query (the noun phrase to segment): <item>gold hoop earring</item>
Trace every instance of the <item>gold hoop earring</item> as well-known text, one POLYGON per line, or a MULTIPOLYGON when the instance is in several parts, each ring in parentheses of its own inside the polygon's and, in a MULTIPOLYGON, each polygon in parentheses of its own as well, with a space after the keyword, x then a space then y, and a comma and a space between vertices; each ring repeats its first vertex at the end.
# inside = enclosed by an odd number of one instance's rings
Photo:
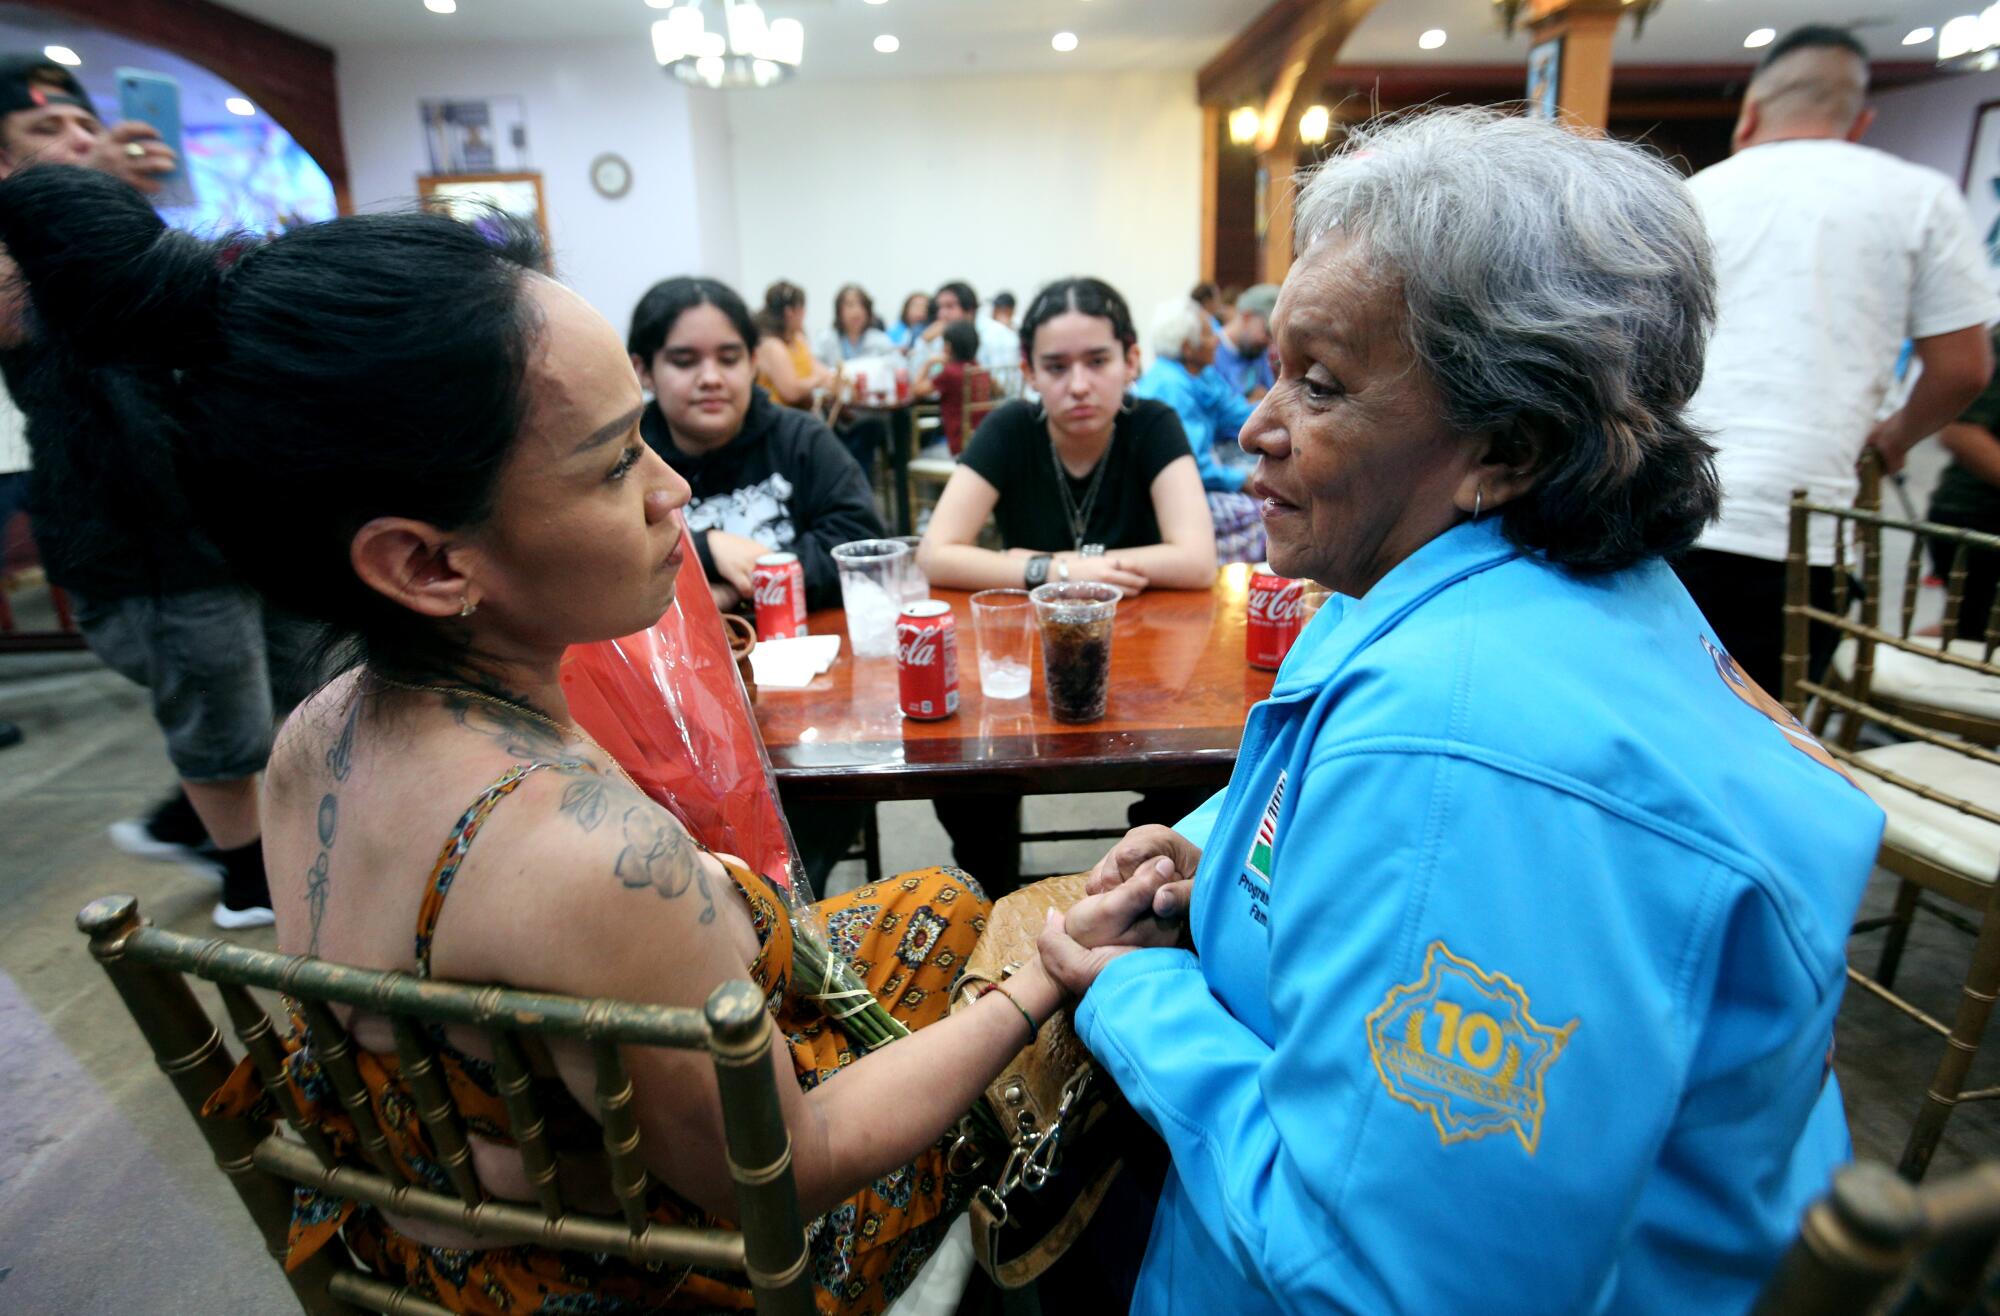
POLYGON ((1483 486, 1477 486, 1475 493, 1475 506, 1472 513, 1472 521, 1476 523, 1480 519, 1483 509, 1483 486))

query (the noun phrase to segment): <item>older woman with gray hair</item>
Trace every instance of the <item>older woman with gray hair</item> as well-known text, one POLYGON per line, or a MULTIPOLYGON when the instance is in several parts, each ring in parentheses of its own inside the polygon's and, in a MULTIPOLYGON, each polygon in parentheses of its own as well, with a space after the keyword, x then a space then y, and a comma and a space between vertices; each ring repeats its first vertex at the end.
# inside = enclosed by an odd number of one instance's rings
POLYGON ((1218 562, 1261 562, 1267 548, 1255 500, 1242 492, 1253 460, 1245 458, 1236 440, 1253 407, 1223 379, 1213 365, 1219 341, 1209 317, 1196 301, 1176 298, 1157 309, 1149 326, 1146 346, 1155 358, 1132 387, 1133 397, 1163 402, 1178 414, 1196 462, 1214 524, 1218 562))
POLYGON ((1681 415, 1699 380, 1715 301, 1708 242, 1674 171, 1640 148, 1484 110, 1442 110, 1363 129, 1298 194, 1297 259, 1273 316, 1280 376, 1244 431, 1275 569, 1334 590, 1249 719, 1230 786, 1178 826, 1134 830, 1098 865, 1092 888, 1129 901, 1143 881, 1161 913, 1188 906, 1181 944, 1147 922, 1122 946, 1085 949, 1054 919, 1041 940, 1043 962, 1074 993, 1080 1036, 1172 1153, 1133 1310, 1147 1313, 1744 1311, 1849 1144, 1830 1056, 1846 930, 1871 867, 1883 817, 1794 720, 1742 676, 1662 559, 1690 545, 1719 503, 1709 447, 1681 415))

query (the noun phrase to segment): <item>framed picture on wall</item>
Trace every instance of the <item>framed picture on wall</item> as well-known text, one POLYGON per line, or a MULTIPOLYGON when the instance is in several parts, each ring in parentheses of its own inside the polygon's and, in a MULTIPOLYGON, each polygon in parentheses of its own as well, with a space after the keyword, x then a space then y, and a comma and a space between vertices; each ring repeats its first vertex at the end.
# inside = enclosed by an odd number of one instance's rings
POLYGON ((1987 254, 1989 277, 2000 286, 2000 101, 1988 101, 1977 108, 1963 184, 1968 205, 1979 238, 1987 254))
POLYGON ((418 178, 419 194, 428 202, 435 198, 449 213, 477 224, 479 214, 489 207, 519 219, 530 221, 539 229, 544 247, 551 246, 541 174, 537 172, 425 175, 418 178))
POLYGON ((1559 118, 1559 95, 1563 39, 1559 36, 1533 46, 1528 53, 1525 99, 1528 117, 1552 120, 1559 118))

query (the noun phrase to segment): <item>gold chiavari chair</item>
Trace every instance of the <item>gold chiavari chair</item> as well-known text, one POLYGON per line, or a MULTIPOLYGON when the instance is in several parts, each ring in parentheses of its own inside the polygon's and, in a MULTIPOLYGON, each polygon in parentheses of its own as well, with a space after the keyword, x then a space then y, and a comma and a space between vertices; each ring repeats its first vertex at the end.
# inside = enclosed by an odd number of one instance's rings
POLYGON ((1869 508, 1818 506, 1801 489, 1791 503, 1782 702, 1803 721, 1811 703, 1815 729, 1836 713, 1843 718, 1839 734, 1822 742, 1888 816, 1878 862, 1900 879, 1891 915, 1857 922, 1855 934, 1887 930, 1874 975, 1849 967, 1849 978, 1943 1038, 1946 1044, 1898 1164, 1903 1175, 1921 1179, 1954 1109, 1963 1103, 2000 1097, 2000 1086, 1968 1091, 1964 1082, 1983 1039, 2000 978, 2000 751, 1880 700, 1873 687, 1880 654, 1893 650, 1901 660, 1929 662, 2000 681, 1994 650, 2000 641, 2000 601, 1986 623, 1987 642, 1968 655, 1944 640, 1912 637, 1908 589, 1897 631, 1881 626, 1883 535, 1905 536, 1914 559, 1927 538, 1951 545, 1955 561, 1948 585, 1944 636, 1955 632, 1969 553, 2000 550, 2000 537, 1886 516, 1869 508), (1948 1025, 1893 990, 1911 922, 1921 910, 1972 934, 1974 943, 1954 1021, 1948 1025), (1809 594, 1807 548, 1813 519, 1831 520, 1836 531, 1835 596, 1831 610, 1814 607, 1809 594), (1813 624, 1831 627, 1855 647, 1850 679, 1817 679, 1808 670, 1808 631, 1813 624), (1859 541, 1864 589, 1857 608, 1850 608, 1845 556, 1849 527, 1859 541), (1858 748, 1861 730, 1872 723, 1895 741, 1869 750, 1858 748), (1938 905, 1939 897, 1965 913, 1938 905))
MULTIPOLYGON (((760 1313, 813 1314, 803 1225, 770 1056, 775 1032, 760 992, 749 981, 725 982, 700 1011, 434 982, 179 935, 145 923, 132 896, 96 900, 79 914, 78 925, 282 1267, 286 1253, 294 1184, 305 1185, 418 1220, 463 1230, 495 1246, 526 1244, 622 1258, 646 1267, 697 1265, 747 1274, 760 1313), (633 1091, 619 1048, 638 1045, 708 1050, 714 1063, 742 1232, 671 1227, 650 1220, 633 1091), (592 1216, 565 1205, 527 1050, 551 1037, 586 1043, 596 1057, 596 1109, 619 1216, 592 1216), (478 1182, 464 1120, 453 1104, 429 1042, 431 1024, 476 1029, 489 1040, 511 1130, 537 1197, 534 1205, 495 1198, 478 1182), (392 1154, 356 1065, 354 1040, 334 1016, 338 1005, 386 1016, 393 1028, 398 1059, 451 1192, 412 1183, 392 1154), (364 1162, 340 1161, 302 1113, 283 1078, 284 1044, 250 988, 282 993, 300 1006, 326 1076, 359 1130, 364 1162), (190 977, 214 983, 229 1020, 283 1120, 203 1117, 203 1105, 236 1067, 221 1034, 196 999, 190 977)), ((444 1307, 362 1270, 338 1240, 286 1275, 307 1316, 372 1312, 407 1316, 447 1316, 444 1307)))
POLYGON ((1913 1185, 1877 1163, 1857 1163, 1837 1171, 1830 1191, 1809 1209, 1794 1243, 1753 1309, 1754 1316, 1861 1316, 1865 1313, 1892 1313, 1896 1316, 1956 1316, 2000 1310, 2000 1282, 1981 1284, 2000 1239, 2000 1164, 1988 1161, 1966 1172, 1923 1185, 1913 1185))
MULTIPOLYGON (((1904 567, 1897 619, 1897 638, 1944 649, 1958 657, 1975 660, 1975 665, 1943 663, 1901 647, 1869 646, 1866 680, 1872 701, 1918 724, 1990 745, 2000 745, 2000 679, 1979 671, 1976 664, 1989 662, 2000 637, 1989 625, 1982 639, 1958 638, 1964 616, 1966 569, 1970 551, 1960 554, 1953 577, 1947 584, 1947 612, 1936 647, 1912 632, 1923 581, 1923 543, 1914 543, 1904 567)), ((1835 649, 1828 679, 1844 687, 1853 686, 1863 646, 1857 637, 1847 636, 1835 649)), ((1878 455, 1871 450, 1863 458, 1857 508, 1880 512, 1883 475, 1878 455)), ((1863 546, 1858 599, 1886 597, 1886 573, 1882 553, 1868 554, 1863 546)), ((1844 534, 1836 540, 1838 611, 1849 608, 1849 545, 1844 534)), ((1824 734, 1833 709, 1823 701, 1814 707, 1813 731, 1824 734)), ((1856 724, 1841 726, 1842 739, 1851 749, 1856 724)))

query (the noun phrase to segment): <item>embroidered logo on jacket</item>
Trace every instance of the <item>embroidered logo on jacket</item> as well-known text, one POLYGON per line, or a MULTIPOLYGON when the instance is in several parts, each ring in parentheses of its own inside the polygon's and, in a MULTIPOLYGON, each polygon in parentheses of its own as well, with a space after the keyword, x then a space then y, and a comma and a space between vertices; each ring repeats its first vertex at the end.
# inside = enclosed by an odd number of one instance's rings
POLYGON ((1271 880, 1273 865, 1273 848, 1287 783, 1287 772, 1281 770, 1262 817, 1245 864, 1248 871, 1268 886, 1271 880))
POLYGON ((1394 1098, 1429 1115, 1444 1145, 1512 1130, 1530 1156, 1537 1151, 1546 1103, 1544 1083, 1581 1020, 1553 1029, 1534 1020, 1526 990, 1505 974, 1489 973, 1435 941, 1428 947, 1421 975, 1416 981, 1393 986, 1366 1021, 1369 1048, 1379 1077, 1394 1098))

